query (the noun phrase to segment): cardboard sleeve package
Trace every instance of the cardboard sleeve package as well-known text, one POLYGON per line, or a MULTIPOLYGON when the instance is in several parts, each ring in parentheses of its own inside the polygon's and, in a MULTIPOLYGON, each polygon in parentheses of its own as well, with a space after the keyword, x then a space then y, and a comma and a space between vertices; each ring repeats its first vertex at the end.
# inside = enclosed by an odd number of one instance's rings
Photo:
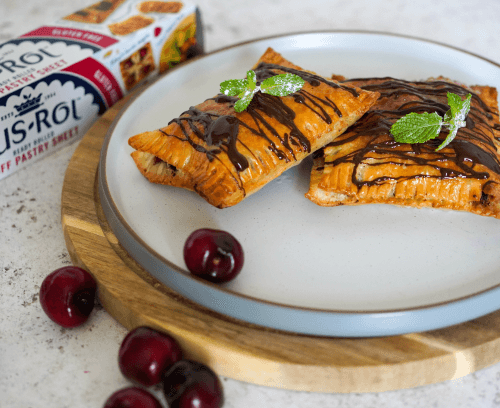
POLYGON ((174 1, 106 0, 94 4, 65 17, 51 25, 43 26, 0 45, 0 179, 82 137, 99 116, 125 95, 135 89, 138 84, 166 71, 173 66, 203 52, 203 36, 199 9, 193 4, 174 1))

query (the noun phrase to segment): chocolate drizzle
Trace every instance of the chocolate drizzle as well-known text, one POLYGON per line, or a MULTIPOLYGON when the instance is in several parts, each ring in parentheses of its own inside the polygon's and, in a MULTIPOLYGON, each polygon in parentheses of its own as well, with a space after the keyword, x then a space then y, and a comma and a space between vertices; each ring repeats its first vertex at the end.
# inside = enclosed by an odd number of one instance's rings
MULTIPOLYGON (((295 123, 295 112, 278 97, 258 92, 254 96, 246 111, 251 116, 251 121, 243 121, 232 115, 222 115, 192 107, 168 124, 176 123, 180 126, 184 138, 195 150, 205 153, 209 161, 219 159, 219 155, 224 152, 238 173, 248 168, 249 163, 244 154, 252 154, 249 149, 238 137, 240 127, 244 127, 254 135, 263 139, 268 143, 268 148, 278 159, 287 162, 296 159, 296 151, 311 152, 310 142, 295 123), (287 132, 279 131, 273 124, 275 120, 286 128, 287 132), (276 138, 280 143, 275 142, 276 138)), ((273 64, 260 63, 255 70, 258 85, 264 80, 279 73, 292 73, 299 76, 313 87, 325 84, 332 88, 344 89, 356 98, 360 95, 353 87, 345 86, 308 72, 273 64)), ((321 120, 328 124, 332 123, 332 114, 342 118, 342 112, 329 97, 321 98, 308 91, 302 89, 291 96, 296 103, 301 104, 314 113, 321 120)), ((238 98, 220 94, 210 99, 219 104, 228 104, 231 109, 238 98)))
MULTIPOLYGON (((232 162, 238 171, 242 171, 248 167, 248 162, 244 155, 239 152, 236 147, 237 136, 239 128, 239 122, 235 117, 229 116, 221 116, 209 124, 207 130, 205 140, 208 145, 218 147, 226 152, 229 157, 233 158, 232 162)), ((219 151, 214 150, 213 152, 219 153, 219 151)))
POLYGON ((259 84, 266 79, 275 75, 276 75, 276 70, 282 71, 288 73, 297 75, 314 87, 318 86, 323 83, 333 88, 341 88, 351 93, 353 97, 357 98, 360 95, 354 87, 344 86, 338 83, 312 73, 306 71, 298 70, 293 68, 285 67, 279 65, 261 62, 257 67, 255 71, 257 76, 257 84, 259 84))
POLYGON ((363 186, 381 185, 391 180, 404 180, 429 177, 442 179, 457 178, 470 178, 482 180, 490 178, 490 173, 483 168, 500 176, 500 166, 495 141, 499 127, 491 124, 492 119, 499 117, 476 94, 461 86, 441 80, 414 83, 391 78, 349 79, 348 84, 354 84, 363 89, 380 92, 379 102, 359 121, 347 130, 345 134, 329 145, 338 146, 363 139, 360 147, 350 153, 325 164, 334 166, 343 163, 353 163, 352 183, 359 189, 363 186), (396 142, 390 135, 390 128, 396 120, 411 112, 436 112, 443 117, 449 108, 447 104, 447 91, 463 96, 472 93, 472 106, 466 121, 466 127, 460 129, 454 141, 441 151, 434 151, 447 132, 443 131, 439 138, 423 144, 404 144, 396 142), (407 168, 413 166, 430 166, 436 172, 414 172, 418 174, 398 177, 383 176, 368 180, 362 178, 359 173, 360 165, 369 166, 376 166, 388 163, 400 164, 403 162, 407 168))

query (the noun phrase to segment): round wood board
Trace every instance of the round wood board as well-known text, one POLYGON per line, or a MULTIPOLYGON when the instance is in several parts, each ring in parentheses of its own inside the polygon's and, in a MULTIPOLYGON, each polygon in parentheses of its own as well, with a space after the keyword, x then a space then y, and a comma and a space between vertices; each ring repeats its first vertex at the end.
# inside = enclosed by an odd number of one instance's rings
POLYGON ((253 325, 215 313, 180 296, 159 282, 143 269, 127 254, 111 231, 103 214, 98 193, 96 175, 100 151, 108 128, 129 97, 115 105, 100 118, 83 138, 70 161, 65 177, 62 194, 62 224, 67 247, 73 262, 91 272, 98 282, 100 302, 109 313, 129 330, 144 324, 169 333, 178 339, 188 358, 195 359, 212 367, 218 374, 246 382, 280 388, 320 392, 376 392, 420 386, 461 377, 500 361, 500 311, 453 327, 422 333, 376 338, 342 338, 316 337, 284 332, 253 325))

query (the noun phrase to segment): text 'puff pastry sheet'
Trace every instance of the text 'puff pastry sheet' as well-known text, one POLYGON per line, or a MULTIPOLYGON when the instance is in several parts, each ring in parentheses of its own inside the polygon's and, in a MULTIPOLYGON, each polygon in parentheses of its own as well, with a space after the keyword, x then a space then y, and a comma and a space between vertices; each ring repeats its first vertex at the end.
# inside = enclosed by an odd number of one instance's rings
POLYGON ((294 65, 269 48, 253 68, 257 74, 257 84, 271 76, 283 73, 291 73, 301 76, 306 82, 301 90, 288 96, 278 97, 257 92, 245 111, 238 113, 233 109, 237 98, 220 94, 190 108, 163 128, 139 134, 130 138, 129 143, 136 151, 131 154, 137 166, 144 176, 151 182, 192 189, 213 205, 220 208, 233 206, 268 183, 286 170, 340 135, 372 106, 378 98, 378 93, 363 90, 351 85, 343 85, 294 65))
POLYGON ((323 206, 350 205, 374 203, 384 203, 415 207, 431 207, 467 211, 478 214, 500 218, 500 130, 496 89, 486 86, 464 87, 442 77, 422 82, 410 82, 391 78, 359 79, 341 82, 347 85, 380 92, 380 98, 367 114, 340 137, 316 153, 311 174, 310 189, 306 196, 312 201, 323 206), (397 143, 389 132, 392 124, 410 112, 436 112, 443 117, 448 110, 447 92, 458 94, 464 99, 467 94, 472 93, 471 109, 466 119, 466 126, 458 131, 456 138, 446 147, 439 151, 435 151, 447 134, 443 129, 439 137, 422 144, 397 143))

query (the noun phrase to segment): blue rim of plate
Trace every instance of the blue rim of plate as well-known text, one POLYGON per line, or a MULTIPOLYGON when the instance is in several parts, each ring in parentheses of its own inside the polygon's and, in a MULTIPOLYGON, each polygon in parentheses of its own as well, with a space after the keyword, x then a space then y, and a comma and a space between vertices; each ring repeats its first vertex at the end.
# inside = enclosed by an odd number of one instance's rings
POLYGON ((469 321, 496 311, 500 309, 500 284, 473 294, 443 302, 409 308, 377 311, 343 311, 319 309, 280 304, 237 293, 195 277, 172 263, 157 253, 138 236, 122 216, 112 197, 106 178, 106 159, 109 143, 117 123, 142 92, 173 71, 197 63, 210 56, 222 53, 228 50, 262 42, 308 35, 373 35, 397 38, 431 44, 463 53, 488 63, 500 69, 500 65, 483 57, 461 49, 434 41, 408 36, 383 32, 367 31, 332 30, 330 31, 311 31, 265 37, 247 41, 213 51, 194 58, 168 71, 139 92, 132 98, 117 116, 108 130, 102 147, 98 171, 98 186, 102 208, 109 226, 123 247, 135 261, 158 280, 181 295, 215 312, 253 324, 283 331, 318 336, 349 337, 373 337, 397 335, 438 329, 469 321))

